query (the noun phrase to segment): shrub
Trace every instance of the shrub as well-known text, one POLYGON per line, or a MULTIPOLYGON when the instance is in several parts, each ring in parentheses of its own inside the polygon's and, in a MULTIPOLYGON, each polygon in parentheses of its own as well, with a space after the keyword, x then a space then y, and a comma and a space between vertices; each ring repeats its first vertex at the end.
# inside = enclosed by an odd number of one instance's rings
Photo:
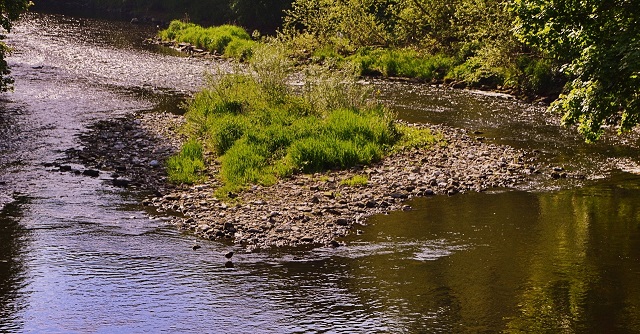
POLYGON ((234 39, 228 44, 224 51, 224 55, 230 58, 234 58, 242 61, 246 61, 251 58, 252 54, 253 54, 253 50, 257 43, 251 40, 239 39, 234 39))

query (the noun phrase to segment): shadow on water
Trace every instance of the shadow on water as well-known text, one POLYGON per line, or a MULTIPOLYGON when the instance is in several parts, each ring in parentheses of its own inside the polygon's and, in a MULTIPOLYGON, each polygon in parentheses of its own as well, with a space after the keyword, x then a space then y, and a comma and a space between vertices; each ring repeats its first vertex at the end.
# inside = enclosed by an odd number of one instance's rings
POLYGON ((409 202, 416 210, 374 217, 362 236, 351 238, 352 246, 344 250, 344 256, 353 258, 350 272, 354 293, 362 298, 382 302, 384 319, 397 319, 397 327, 413 332, 496 332, 502 330, 508 333, 551 332, 631 333, 640 331, 640 289, 636 283, 640 273, 640 178, 626 173, 615 173, 610 182, 603 182, 579 189, 540 193, 511 192, 417 199, 409 202))
POLYGON ((14 201, 7 204, 3 207, 0 204, 0 319, 4 319, 11 326, 5 327, 2 323, 0 326, 1 330, 14 331, 19 331, 23 325, 24 320, 18 319, 18 314, 25 304, 23 300, 25 298, 22 291, 26 285, 26 269, 21 257, 28 242, 28 234, 19 223, 22 215, 22 206, 28 202, 28 199, 24 197, 19 197, 14 201))

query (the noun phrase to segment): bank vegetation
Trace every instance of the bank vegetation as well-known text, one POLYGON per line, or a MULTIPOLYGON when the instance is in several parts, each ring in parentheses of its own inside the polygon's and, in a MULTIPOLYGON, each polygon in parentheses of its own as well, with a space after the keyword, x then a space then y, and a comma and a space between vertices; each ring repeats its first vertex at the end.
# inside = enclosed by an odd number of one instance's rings
MULTIPOLYGON (((415 78, 422 81, 448 84, 457 87, 470 87, 505 91, 527 99, 540 99, 551 104, 551 110, 562 114, 565 125, 576 125, 587 141, 596 141, 607 128, 614 128, 621 132, 630 130, 640 122, 640 51, 640 5, 636 2, 621 0, 604 2, 592 0, 577 3, 542 0, 462 0, 446 1, 424 0, 350 0, 346 1, 324 0, 284 0, 277 8, 283 9, 282 23, 273 37, 265 40, 282 43, 290 56, 303 63, 344 62, 354 64, 361 75, 415 78)), ((251 48, 246 41, 240 54, 247 59, 251 48)))
MULTIPOLYGON (((593 0, 578 4, 558 4, 543 0, 515 1, 477 0, 435 1, 428 0, 294 0, 283 13, 282 26, 269 38, 231 25, 204 28, 188 22, 174 21, 158 35, 163 39, 190 43, 199 48, 247 62, 253 73, 228 75, 211 81, 209 87, 195 96, 187 114, 193 139, 183 152, 211 152, 222 161, 221 176, 225 184, 224 191, 233 191, 252 183, 270 184, 279 178, 297 172, 309 172, 371 163, 382 158, 408 137, 385 108, 367 102, 367 96, 355 83, 358 76, 404 77, 432 83, 506 91, 524 98, 546 98, 554 111, 563 113, 565 125, 575 124, 588 141, 596 141, 607 127, 616 126, 620 131, 631 130, 640 120, 640 105, 638 101, 640 61, 637 5, 624 1, 614 1, 605 6, 593 0), (307 72, 297 90, 286 83, 295 65, 298 72, 307 72)), ((198 170, 199 153, 192 163, 177 162, 171 166, 174 181, 187 182, 191 177, 182 176, 185 170, 198 170)))

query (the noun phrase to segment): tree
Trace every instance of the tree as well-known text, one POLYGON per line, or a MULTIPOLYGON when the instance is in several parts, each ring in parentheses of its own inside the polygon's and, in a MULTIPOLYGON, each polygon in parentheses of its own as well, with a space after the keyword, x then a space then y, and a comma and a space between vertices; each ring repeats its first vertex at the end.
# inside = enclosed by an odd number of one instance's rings
MULTIPOLYGON (((1 13, 0 18, 0 25, 5 32, 10 32, 12 26, 12 22, 18 19, 19 15, 27 10, 32 3, 28 0, 0 0, 0 9, 1 13)), ((11 89, 13 81, 9 76, 10 72, 5 57, 10 51, 10 48, 2 41, 6 36, 0 32, 0 92, 4 92, 11 89)))
POLYGON ((617 126, 620 132, 628 131, 640 123, 640 2, 635 0, 515 0, 512 7, 516 17, 516 34, 526 43, 544 52, 550 57, 563 64, 562 69, 570 77, 562 95, 550 106, 551 110, 563 113, 563 122, 568 125, 577 125, 579 132, 583 134, 588 142, 598 140, 607 126, 617 126))

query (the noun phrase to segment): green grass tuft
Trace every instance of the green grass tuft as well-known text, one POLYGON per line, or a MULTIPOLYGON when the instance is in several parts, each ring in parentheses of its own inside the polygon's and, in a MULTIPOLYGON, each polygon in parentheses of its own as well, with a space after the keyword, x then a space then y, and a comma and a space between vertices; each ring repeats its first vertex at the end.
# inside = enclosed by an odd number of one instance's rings
POLYGON ((440 134, 435 135, 428 129, 422 129, 401 124, 396 127, 399 133, 399 139, 391 150, 395 152, 413 148, 425 148, 430 147, 436 144, 443 144, 444 140, 440 134))
POLYGON ((184 144, 180 152, 176 155, 169 158, 167 162, 167 169, 170 182, 183 183, 191 184, 202 181, 205 178, 199 174, 205 170, 202 145, 193 139, 184 144))
POLYGON ((364 175, 355 175, 350 178, 344 180, 340 182, 343 186, 344 185, 352 187, 365 186, 368 184, 368 176, 364 175))
POLYGON ((170 23, 168 28, 159 32, 158 35, 161 39, 165 40, 189 43, 198 48, 236 58, 241 60, 245 60, 251 57, 253 47, 255 46, 256 42, 252 41, 250 36, 243 28, 232 25, 225 25, 207 28, 191 23, 187 23, 175 20, 170 23))

